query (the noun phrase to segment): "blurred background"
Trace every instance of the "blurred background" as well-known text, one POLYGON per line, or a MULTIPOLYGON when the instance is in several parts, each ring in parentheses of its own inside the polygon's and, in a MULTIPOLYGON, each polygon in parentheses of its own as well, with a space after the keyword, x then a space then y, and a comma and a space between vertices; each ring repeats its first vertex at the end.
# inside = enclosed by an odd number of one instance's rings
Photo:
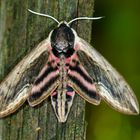
MULTIPOLYGON (((106 16, 103 19, 93 22, 93 40, 91 41, 94 47, 114 66, 124 77, 134 91, 140 104, 140 1, 138 0, 95 0, 95 11, 94 16, 106 16)), ((103 101, 100 106, 94 106, 88 103, 86 104, 87 108, 87 114, 86 118, 88 122, 87 140, 140 140, 140 115, 136 116, 129 116, 116 112, 105 103, 103 101)))

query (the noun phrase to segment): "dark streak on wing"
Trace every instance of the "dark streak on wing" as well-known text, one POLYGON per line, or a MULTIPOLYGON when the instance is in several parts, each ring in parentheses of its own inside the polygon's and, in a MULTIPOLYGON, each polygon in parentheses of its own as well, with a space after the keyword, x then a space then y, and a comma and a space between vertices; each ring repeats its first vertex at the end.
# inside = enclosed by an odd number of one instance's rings
POLYGON ((44 93, 46 91, 54 84, 59 77, 57 74, 55 77, 53 77, 46 83, 44 85, 40 90, 41 91, 32 92, 32 95, 30 95, 29 100, 30 102, 34 102, 32 101, 36 100, 41 97, 44 93))
POLYGON ((79 66, 75 67, 73 66, 69 66, 69 68, 71 71, 75 71, 81 75, 87 82, 92 83, 93 83, 92 79, 85 74, 80 68, 79 66))
POLYGON ((38 104, 48 97, 57 87, 59 78, 59 74, 57 66, 52 66, 52 63, 54 63, 54 61, 52 62, 48 62, 42 70, 39 75, 35 81, 31 91, 30 96, 28 100, 31 106, 34 106, 38 104))
POLYGON ((46 61, 48 58, 48 49, 50 44, 48 39, 47 39, 43 41, 36 47, 25 57, 24 57, 8 75, 0 84, 0 118, 3 117, 4 117, 16 111, 27 99, 29 95, 30 89, 35 77, 37 76, 38 72, 46 62, 46 61))
POLYGON ((77 51, 77 55, 78 55, 80 61, 86 70, 93 79, 95 79, 96 87, 99 94, 105 101, 115 109, 123 113, 130 114, 138 114, 139 111, 138 102, 132 90, 129 86, 125 81, 121 75, 109 64, 103 56, 102 56, 93 48, 85 41, 81 39, 81 48, 77 51))
POLYGON ((80 63, 81 62, 76 63, 76 62, 75 60, 75 65, 71 64, 70 63, 69 69, 68 76, 70 84, 75 91, 83 98, 89 102, 94 104, 97 105, 100 103, 100 98, 98 94, 96 93, 96 89, 94 84, 94 80, 92 80, 86 71, 80 63))
MULTIPOLYGON (((79 51, 77 53, 80 59, 81 58, 85 58, 86 60, 86 65, 84 65, 89 72, 89 73, 92 77, 93 74, 96 80, 96 83, 100 83, 101 81, 102 85, 100 85, 104 88, 105 87, 105 88, 110 94, 114 100, 118 100, 121 104, 121 102, 123 103, 125 100, 125 105, 128 106, 129 106, 129 108, 135 112, 134 108, 132 108, 132 105, 129 105, 129 100, 127 98, 126 99, 124 95, 125 91, 123 92, 117 91, 117 86, 119 89, 119 81, 117 84, 117 81, 113 80, 111 76, 112 75, 108 75, 110 74, 104 70, 95 63, 93 62, 91 58, 85 56, 87 55, 83 52, 79 51), (88 66, 87 68, 87 64, 88 62, 88 66), (104 86, 102 86, 103 84, 104 86)), ((122 109, 124 105, 122 104, 122 109)), ((96 84, 99 85, 101 84, 96 84)), ((106 98, 105 99, 106 101, 106 98)))
POLYGON ((54 67, 48 67, 48 69, 46 69, 46 70, 41 76, 36 79, 34 84, 37 85, 44 80, 45 76, 46 77, 52 72, 57 70, 57 67, 53 68, 54 67))
MULTIPOLYGON (((117 88, 118 86, 118 82, 117 84, 114 80, 113 83, 113 85, 111 84, 110 83, 111 78, 109 74, 108 72, 108 76, 105 71, 101 69, 98 65, 92 65, 94 70, 94 74, 96 78, 96 81, 97 83, 102 82, 102 84, 106 86, 107 89, 109 89, 109 91, 112 95, 114 99, 122 100, 123 98, 123 93, 120 97, 120 94, 116 94, 116 90, 115 92, 114 87, 117 88), (110 77, 110 79, 108 78, 110 77)), ((89 62, 91 62, 90 60, 89 62)))
POLYGON ((70 79, 80 90, 81 91, 85 93, 88 97, 93 98, 98 100, 99 98, 96 93, 95 91, 91 90, 90 90, 84 85, 78 80, 80 79, 76 79, 78 78, 70 75, 68 75, 70 79))
POLYGON ((77 53, 79 58, 83 60, 82 62, 85 62, 82 64, 86 64, 83 66, 87 69, 85 70, 88 70, 90 76, 93 77, 94 77, 94 79, 96 83, 101 82, 105 85, 106 85, 106 88, 110 89, 110 90, 114 97, 120 98, 120 96, 115 94, 113 88, 112 89, 112 84, 110 84, 110 82, 104 70, 100 69, 102 68, 100 67, 95 63, 94 63, 92 59, 86 55, 86 53, 82 51, 78 51, 77 53))

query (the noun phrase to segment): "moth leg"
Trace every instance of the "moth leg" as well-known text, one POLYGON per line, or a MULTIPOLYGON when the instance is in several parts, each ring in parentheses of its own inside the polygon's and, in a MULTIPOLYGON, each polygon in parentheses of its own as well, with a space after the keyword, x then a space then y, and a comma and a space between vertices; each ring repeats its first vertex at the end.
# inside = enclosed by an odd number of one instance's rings
POLYGON ((22 104, 23 106, 23 104, 27 99, 28 98, 31 85, 30 84, 26 84, 17 94, 19 96, 16 96, 14 100, 10 103, 9 102, 8 106, 2 107, 5 108, 1 111, 0 112, 0 118, 8 116, 8 115, 14 113, 22 104))

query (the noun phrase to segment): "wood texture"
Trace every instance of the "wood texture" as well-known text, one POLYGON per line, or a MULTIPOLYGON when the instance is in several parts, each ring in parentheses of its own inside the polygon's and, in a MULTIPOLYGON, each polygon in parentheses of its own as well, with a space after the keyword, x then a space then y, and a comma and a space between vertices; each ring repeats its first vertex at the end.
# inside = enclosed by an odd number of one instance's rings
MULTIPOLYGON (((0 80, 4 79, 4 78, 22 58, 32 50, 32 48, 38 44, 48 36, 48 33, 57 25, 52 20, 44 17, 40 17, 32 14, 27 11, 28 8, 35 11, 49 14, 53 16, 59 20, 64 20, 68 21, 75 17, 82 16, 92 16, 94 4, 94 0, 57 0, 59 1, 51 0, 53 1, 45 0, 42 1, 28 0, 21 1, 17 0, 9 1, 1 0, 0 3, 0 52, 0 80)), ((38 106, 33 108, 29 106, 27 102, 17 111, 12 115, 0 120, 0 140, 86 140, 86 133, 85 110, 85 101, 77 95, 74 100, 74 103, 70 112, 67 122, 63 124, 58 123, 49 100, 44 101, 43 103, 38 106)), ((81 22, 76 22, 73 26, 77 31, 80 36, 89 42, 90 41, 91 27, 91 22, 87 24, 87 21, 79 21, 81 22)))

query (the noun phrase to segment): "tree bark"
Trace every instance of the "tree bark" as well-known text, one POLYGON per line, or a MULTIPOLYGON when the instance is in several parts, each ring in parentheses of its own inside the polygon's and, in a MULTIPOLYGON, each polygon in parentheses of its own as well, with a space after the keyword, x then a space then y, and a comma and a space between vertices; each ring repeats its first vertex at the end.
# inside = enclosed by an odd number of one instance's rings
MULTIPOLYGON (((46 13, 51 15, 58 19, 59 21, 64 20, 69 21, 75 17, 84 16, 92 16, 94 4, 94 0, 50 0, 44 0, 40 1, 30 0, 21 0, 23 1, 15 0, 1 0, 0 3, 0 66, 0 80, 4 79, 4 78, 22 58, 32 50, 38 43, 46 38, 51 30, 56 27, 56 23, 50 19, 31 14, 27 10, 28 8, 35 11, 42 13, 46 13)), ((85 101, 80 97, 76 94, 67 122, 63 124, 59 123, 56 118, 49 99, 44 102, 38 106, 33 108, 29 106, 27 102, 17 111, 13 114, 7 117, 0 120, 0 140, 86 140, 86 132, 85 109, 85 101)), ((89 42, 91 34, 91 22, 89 23, 80 21, 73 26, 80 36, 89 42)))

